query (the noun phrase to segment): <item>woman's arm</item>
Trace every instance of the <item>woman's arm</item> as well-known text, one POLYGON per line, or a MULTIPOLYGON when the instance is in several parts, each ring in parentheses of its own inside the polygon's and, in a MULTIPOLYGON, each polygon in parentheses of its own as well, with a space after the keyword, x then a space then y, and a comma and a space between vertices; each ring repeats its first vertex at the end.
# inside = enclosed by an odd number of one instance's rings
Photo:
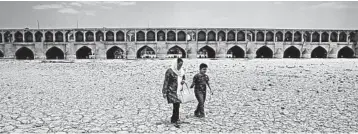
POLYGON ((182 78, 181 84, 183 85, 185 82, 185 75, 183 75, 182 78))
POLYGON ((193 78, 193 81, 190 87, 191 88, 193 88, 195 83, 196 78, 196 74, 193 78))
POLYGON ((162 90, 163 96, 165 98, 166 98, 168 85, 169 77, 169 73, 170 75, 169 69, 168 69, 165 74, 164 82, 162 90))

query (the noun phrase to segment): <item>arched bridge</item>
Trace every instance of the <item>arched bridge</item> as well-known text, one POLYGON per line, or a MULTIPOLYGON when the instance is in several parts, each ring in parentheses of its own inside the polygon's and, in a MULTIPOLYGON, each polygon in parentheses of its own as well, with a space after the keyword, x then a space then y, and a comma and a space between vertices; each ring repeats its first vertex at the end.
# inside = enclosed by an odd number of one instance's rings
POLYGON ((306 29, 262 29, 258 28, 254 29, 232 28, 129 28, 87 28, 83 29, 4 29, 0 30, 0 57, 14 59, 85 59, 89 58, 108 59, 130 59, 153 58, 172 58, 176 57, 189 58, 244 58, 248 57, 255 58, 350 58, 357 57, 358 48, 355 41, 357 37, 356 30, 306 29))

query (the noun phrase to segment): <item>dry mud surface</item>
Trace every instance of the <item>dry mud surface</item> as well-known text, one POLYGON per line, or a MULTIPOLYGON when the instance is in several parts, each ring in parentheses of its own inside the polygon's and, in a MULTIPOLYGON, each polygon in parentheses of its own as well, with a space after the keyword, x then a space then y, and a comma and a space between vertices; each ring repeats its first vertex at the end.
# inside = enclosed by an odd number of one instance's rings
POLYGON ((162 97, 161 91, 165 72, 172 61, 166 60, 111 60, 101 61, 81 60, 74 63, 40 63, 40 61, 0 61, 0 133, 13 132, 17 133, 30 132, 36 133, 53 132, 116 132, 121 133, 134 132, 138 133, 155 132, 167 133, 180 132, 300 132, 358 132, 358 59, 313 59, 305 60, 275 59, 233 60, 229 59, 221 60, 196 60, 185 60, 185 65, 188 71, 189 85, 194 75, 198 70, 200 62, 207 63, 209 67, 208 75, 214 92, 213 96, 209 96, 205 106, 207 117, 203 119, 195 118, 193 114, 197 102, 182 104, 180 108, 180 118, 188 124, 182 124, 180 130, 169 123, 172 107, 162 97))

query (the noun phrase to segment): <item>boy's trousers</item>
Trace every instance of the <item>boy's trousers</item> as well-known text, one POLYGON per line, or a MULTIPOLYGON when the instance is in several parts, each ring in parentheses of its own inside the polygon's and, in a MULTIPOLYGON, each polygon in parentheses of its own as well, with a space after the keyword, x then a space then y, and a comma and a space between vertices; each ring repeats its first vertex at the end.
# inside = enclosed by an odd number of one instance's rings
POLYGON ((206 97, 206 89, 195 89, 195 92, 194 90, 196 98, 198 101, 197 109, 195 110, 195 114, 198 115, 204 115, 205 117, 204 109, 204 105, 206 97))

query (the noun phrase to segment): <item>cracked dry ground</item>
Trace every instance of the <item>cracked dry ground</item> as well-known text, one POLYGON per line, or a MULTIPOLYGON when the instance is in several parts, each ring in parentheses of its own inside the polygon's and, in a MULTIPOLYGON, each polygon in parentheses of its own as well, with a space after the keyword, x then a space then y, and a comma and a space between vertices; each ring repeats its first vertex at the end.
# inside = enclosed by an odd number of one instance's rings
POLYGON ((194 73, 198 72, 199 64, 203 62, 209 65, 209 75, 212 87, 215 92, 213 97, 209 96, 205 106, 207 117, 203 119, 194 118, 193 113, 197 103, 182 104, 180 110, 181 120, 190 124, 183 124, 179 130, 168 122, 173 108, 162 97, 161 91, 165 72, 172 61, 167 60, 107 61, 87 61, 83 60, 76 63, 39 63, 39 61, 0 61, 0 86, 1 90, 0 99, 0 133, 9 132, 32 132, 36 133, 49 132, 117 132, 121 133, 132 132, 162 132, 166 133, 179 132, 353 132, 358 130, 358 105, 358 60, 321 59, 299 60, 276 59, 268 60, 234 60, 226 59, 224 60, 184 60, 188 71, 187 78, 191 81, 194 73))

